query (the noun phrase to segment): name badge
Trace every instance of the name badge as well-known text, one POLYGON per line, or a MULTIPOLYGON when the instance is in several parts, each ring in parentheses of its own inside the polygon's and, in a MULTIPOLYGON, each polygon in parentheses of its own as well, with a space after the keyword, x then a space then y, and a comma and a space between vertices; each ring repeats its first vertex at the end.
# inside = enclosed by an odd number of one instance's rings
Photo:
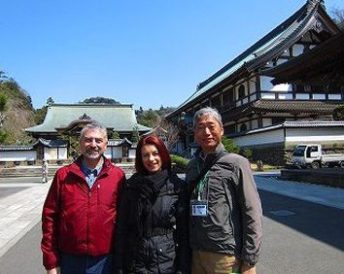
POLYGON ((207 201, 202 201, 192 200, 191 203, 191 216, 198 216, 203 217, 207 216, 208 212, 207 201))

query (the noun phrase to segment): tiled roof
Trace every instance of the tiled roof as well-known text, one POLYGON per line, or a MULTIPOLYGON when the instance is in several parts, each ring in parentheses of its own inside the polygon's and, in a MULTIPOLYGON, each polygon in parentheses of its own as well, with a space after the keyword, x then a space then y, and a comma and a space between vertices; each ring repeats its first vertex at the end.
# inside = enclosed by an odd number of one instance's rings
POLYGON ((338 107, 339 103, 331 103, 327 101, 325 102, 321 101, 301 100, 278 100, 280 101, 274 100, 258 100, 252 104, 252 108, 256 110, 266 111, 271 112, 285 112, 287 111, 293 113, 314 113, 323 114, 332 113, 335 108, 338 107))
POLYGON ((31 145, 0 145, 0 151, 28 151, 33 150, 33 146, 31 145))
POLYGON ((315 120, 309 121, 305 121, 299 120, 301 121, 287 121, 283 123, 283 126, 286 127, 344 127, 344 121, 319 121, 315 120))
POLYGON ((26 145, 1 145, 0 147, 0 151, 26 151, 33 150, 37 145, 41 144, 46 147, 53 148, 55 148, 60 147, 58 148, 65 147, 63 148, 67 147, 68 143, 67 141, 61 140, 48 140, 41 138, 39 138, 35 143, 26 145))
POLYGON ((134 144, 126 138, 122 139, 112 139, 108 140, 108 144, 106 145, 114 147, 120 146, 125 143, 129 144, 130 145, 134 144))
POLYGON ((36 133, 34 132, 57 133, 56 128, 66 128, 72 121, 77 120, 85 114, 92 119, 97 121, 107 128, 112 128, 116 131, 121 132, 131 132, 136 125, 139 131, 147 131, 151 129, 137 123, 135 112, 132 105, 114 105, 92 104, 55 104, 49 106, 47 112, 44 122, 39 125, 25 129, 28 132, 36 133))
POLYGON ((317 0, 313 1, 309 1, 290 17, 257 42, 252 46, 206 80, 200 83, 197 90, 173 112, 168 115, 168 118, 179 112, 184 108, 192 104, 193 101, 205 97, 206 93, 226 79, 229 79, 239 73, 245 71, 252 71, 258 67, 282 53, 297 41, 305 33, 310 29, 314 27, 317 19, 315 16, 318 10, 322 10, 322 13, 326 14, 323 9, 320 1, 317 0))
POLYGON ((66 147, 68 146, 68 142, 64 140, 58 140, 60 139, 54 140, 47 140, 43 138, 39 138, 33 145, 33 147, 39 144, 41 144, 47 147, 53 148, 62 147, 66 147))
POLYGON ((241 106, 234 109, 230 109, 222 113, 222 115, 225 115, 227 119, 237 119, 250 113, 258 113, 262 112, 277 113, 286 113, 286 112, 294 114, 332 114, 335 108, 337 108, 340 104, 340 102, 317 101, 305 100, 265 100, 261 99, 252 103, 241 106))

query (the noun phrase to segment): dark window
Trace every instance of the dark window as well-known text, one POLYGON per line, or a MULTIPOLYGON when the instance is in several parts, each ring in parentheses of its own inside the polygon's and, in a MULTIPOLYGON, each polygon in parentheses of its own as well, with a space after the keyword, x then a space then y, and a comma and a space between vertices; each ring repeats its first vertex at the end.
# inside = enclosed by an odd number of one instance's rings
POLYGON ((234 133, 236 132, 235 128, 235 124, 227 126, 224 127, 224 133, 225 135, 234 133))
POLYGON ((242 132, 247 131, 247 127, 246 124, 242 124, 240 127, 240 132, 242 132))
POLYGON ((307 147, 306 153, 306 157, 309 158, 310 158, 311 154, 311 147, 307 147))
POLYGON ((296 85, 295 89, 296 87, 296 92, 304 92, 305 90, 304 86, 302 85, 296 85))
POLYGON ((223 97, 223 104, 226 105, 232 103, 234 100, 234 89, 232 88, 224 92, 223 97))
POLYGON ((323 92, 324 90, 322 86, 316 86, 312 85, 310 88, 312 92, 323 92))
POLYGON ((305 53, 309 51, 310 49, 310 45, 309 44, 305 44, 304 46, 303 53, 305 53))
POLYGON ((245 97, 245 89, 244 85, 240 85, 238 91, 238 99, 241 99, 245 97))
POLYGON ((272 117, 272 124, 280 124, 284 122, 285 122, 286 119, 283 117, 272 117))
POLYGON ((221 105, 220 102, 220 98, 221 97, 217 96, 215 97, 211 100, 212 106, 213 107, 215 108, 220 106, 221 105))
MULTIPOLYGON (((331 84, 327 85, 326 90, 329 92, 339 92, 341 91, 341 87, 337 84, 333 83, 329 83, 331 84)), ((342 86, 342 90, 344 90, 343 88, 342 86)), ((325 86, 324 89, 325 91, 325 86)))
POLYGON ((311 148, 311 152, 318 152, 318 146, 312 146, 311 148))

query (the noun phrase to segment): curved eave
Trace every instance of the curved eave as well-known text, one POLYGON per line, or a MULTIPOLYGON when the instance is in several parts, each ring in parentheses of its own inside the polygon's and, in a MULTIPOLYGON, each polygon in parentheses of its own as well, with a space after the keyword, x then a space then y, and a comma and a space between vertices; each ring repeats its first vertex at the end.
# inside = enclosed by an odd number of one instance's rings
POLYGON ((313 23, 311 19, 319 7, 319 3, 315 4, 307 3, 306 4, 261 39, 206 80, 200 83, 199 89, 195 92, 187 99, 173 112, 166 116, 167 119, 184 111, 193 105, 196 101, 200 101, 209 96, 209 92, 217 88, 226 82, 236 80, 235 76, 240 75, 242 72, 249 73, 279 54, 280 54, 294 43, 311 27, 313 23), (299 26, 295 27, 292 24, 297 24, 302 21, 299 26))
MULTIPOLYGON (((316 4, 306 15, 302 14, 300 16, 299 20, 303 20, 289 35, 280 37, 278 40, 280 41, 278 44, 276 40, 276 44, 269 50, 260 56, 256 58, 247 64, 248 71, 253 71, 259 68, 271 60, 281 55, 285 50, 289 48, 297 42, 302 36, 315 27, 318 20, 318 16, 328 17, 325 12, 323 12, 320 4, 316 4), (305 17, 301 19, 304 15, 305 17)), ((334 33, 338 32, 339 30, 335 25, 331 26, 331 31, 334 33)))
POLYGON ((323 75, 330 74, 325 79, 327 82, 336 81, 340 83, 340 79, 344 84, 344 48, 337 45, 344 45, 344 33, 340 32, 317 47, 300 56, 296 57, 291 60, 273 68, 262 71, 262 74, 275 78, 271 83, 276 84, 290 82, 300 83, 305 82, 314 82, 314 78, 321 74, 323 75), (338 73, 337 77, 333 77, 333 71, 338 73))
MULTIPOLYGON (((166 119, 168 119, 171 117, 183 112, 184 111, 193 106, 196 102, 200 102, 210 96, 213 91, 215 92, 218 88, 221 88, 221 86, 225 86, 228 82, 235 81, 236 79, 240 79, 243 75, 247 74, 247 70, 245 66, 243 65, 234 72, 221 81, 215 85, 204 91, 199 95, 191 100, 188 99, 183 103, 174 111, 166 115, 166 119)), ((189 98, 192 97, 191 95, 189 98)))

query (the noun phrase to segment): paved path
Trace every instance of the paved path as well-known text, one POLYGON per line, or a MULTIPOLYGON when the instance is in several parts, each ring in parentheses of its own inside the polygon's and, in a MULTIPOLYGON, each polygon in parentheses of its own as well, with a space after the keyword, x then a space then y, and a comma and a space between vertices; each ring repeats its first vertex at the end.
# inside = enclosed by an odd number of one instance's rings
MULTIPOLYGON (((277 271, 278 263, 293 258, 298 261, 290 261, 291 265, 309 264, 316 257, 320 262, 324 261, 341 266, 344 270, 344 248, 343 237, 336 238, 339 229, 344 231, 344 224, 334 222, 344 220, 344 189, 278 180, 276 174, 258 173, 254 175, 261 193, 264 210, 264 223, 265 241, 271 243, 265 247, 262 261, 265 263, 260 265, 260 273, 266 274, 287 273, 297 273, 283 270, 277 271), (298 244, 292 247, 292 241, 298 244), (322 215, 313 215, 318 212, 322 215), (283 202, 278 202, 282 197, 283 202), (269 202, 276 200, 273 204, 269 202), (307 211, 313 213, 308 215, 307 211), (324 223, 324 219, 328 224, 324 223)), ((40 184, 40 178, 11 178, 9 179, 0 179, 0 258, 13 252, 10 248, 16 244, 25 234, 33 228, 36 234, 40 231, 38 227, 41 217, 42 205, 50 184, 40 184)), ((317 273, 323 272, 330 265, 324 262, 317 273)), ((300 273, 310 273, 306 271, 300 273)))
POLYGON ((46 196, 50 183, 44 184, 41 183, 41 178, 2 178, 0 181, 0 206, 0 257, 4 254, 27 232, 35 225, 39 222, 41 218, 42 206, 46 196))
POLYGON ((268 191, 291 197, 324 205, 338 208, 344 210, 344 188, 338 188, 327 186, 289 181, 278 179, 279 173, 255 173, 255 178, 257 185, 259 189, 268 191))

